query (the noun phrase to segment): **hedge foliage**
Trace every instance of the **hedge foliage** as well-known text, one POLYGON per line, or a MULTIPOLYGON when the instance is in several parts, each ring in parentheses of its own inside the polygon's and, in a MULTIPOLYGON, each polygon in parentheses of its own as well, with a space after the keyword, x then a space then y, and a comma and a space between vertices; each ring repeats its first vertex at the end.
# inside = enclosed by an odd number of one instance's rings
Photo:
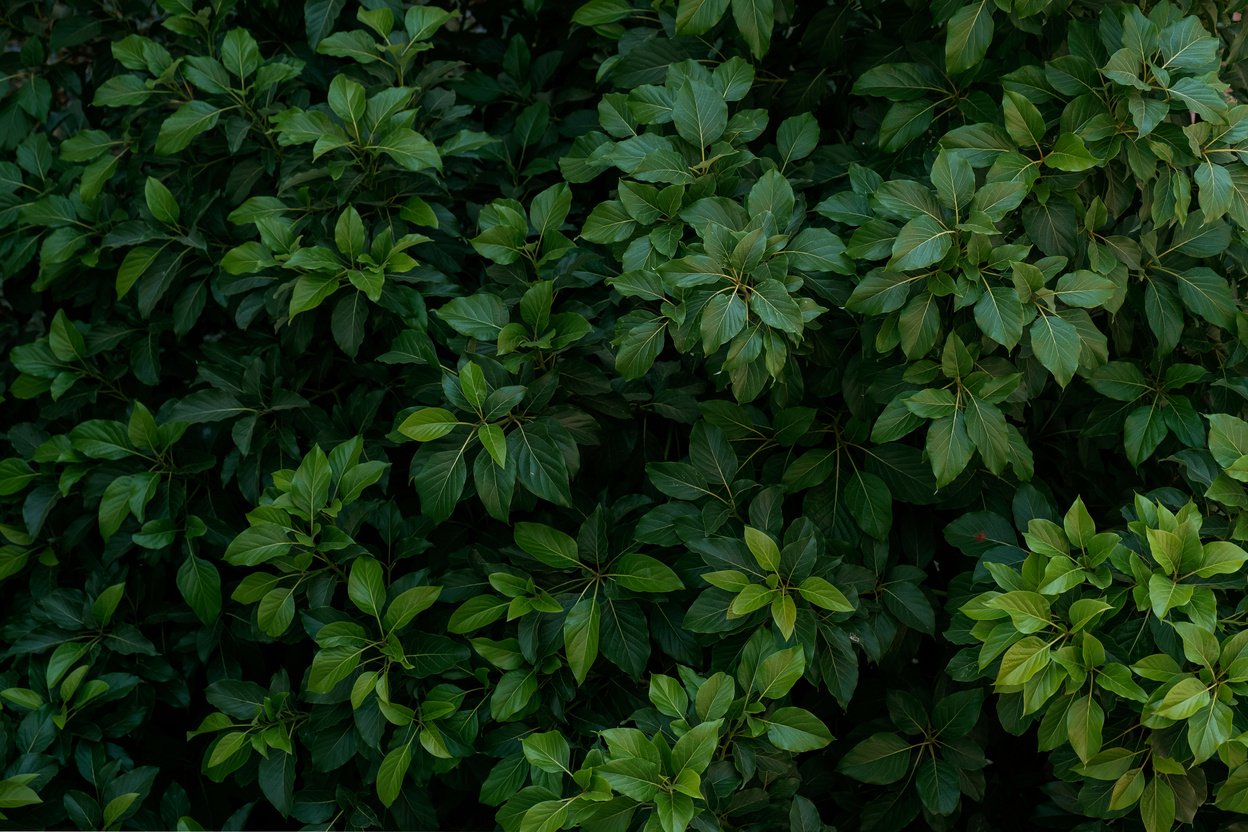
POLYGON ((535 0, 416 5, 390 0, 9 0, 0 17, 0 363, 0 827, 29 829, 501 829, 505 832, 738 830, 1243 829, 1248 808, 1248 421, 1248 321, 1239 292, 1248 258, 1248 32, 1237 1, 1121 4, 1084 0, 535 0))

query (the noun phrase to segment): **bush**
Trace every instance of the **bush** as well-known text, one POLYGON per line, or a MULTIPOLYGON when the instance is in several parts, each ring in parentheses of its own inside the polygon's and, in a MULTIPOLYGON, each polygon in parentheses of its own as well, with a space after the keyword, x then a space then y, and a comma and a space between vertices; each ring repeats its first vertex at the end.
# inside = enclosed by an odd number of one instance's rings
POLYGON ((0 460, 0 824, 7 828, 682 830, 1239 828, 1248 809, 1248 617, 1243 540, 1248 539, 1248 322, 1237 291, 1248 260, 1248 115, 1240 2, 1140 6, 1036 0, 829 4, 811 0, 531 0, 438 7, 389 2, 11 0, 6 6, 0 133, 0 375, 7 449, 0 460))

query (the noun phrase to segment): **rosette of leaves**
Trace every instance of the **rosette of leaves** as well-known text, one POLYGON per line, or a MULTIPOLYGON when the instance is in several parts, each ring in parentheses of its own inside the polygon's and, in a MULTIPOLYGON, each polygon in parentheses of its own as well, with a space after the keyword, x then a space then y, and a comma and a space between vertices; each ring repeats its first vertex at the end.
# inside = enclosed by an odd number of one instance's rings
MULTIPOLYGON (((1237 623, 1241 600, 1236 592, 1248 554, 1230 541, 1201 541, 1203 518, 1192 502, 1173 512, 1162 503, 1136 496, 1126 537, 1114 532, 1099 532, 1082 502, 1077 500, 1059 524, 1043 517, 1031 518, 1023 535, 1027 549, 1020 563, 985 559, 981 562, 998 589, 974 595, 960 609, 972 623, 958 634, 982 645, 960 653, 951 670, 960 678, 991 677, 999 697, 998 714, 1007 730, 1019 732, 1036 721, 1040 749, 1050 751, 1062 777, 1082 783, 1077 796, 1081 811, 1097 817, 1115 817, 1137 809, 1147 829, 1171 829, 1176 819, 1189 821, 1205 799, 1206 763, 1216 756, 1235 765, 1245 752, 1233 727, 1235 701, 1243 694, 1248 634, 1237 623)), ((1242 776, 1219 785, 1217 803, 1232 809, 1243 804, 1242 776)))
POLYGON ((1007 421, 999 405, 1009 400, 1018 388, 1022 377, 1008 361, 993 356, 980 361, 956 333, 949 333, 939 363, 928 360, 917 361, 906 367, 903 379, 907 386, 944 382, 938 386, 927 386, 914 391, 905 390, 886 405, 872 429, 871 440, 878 442, 891 442, 901 438, 929 421, 924 449, 938 487, 947 485, 965 471, 976 451, 990 473, 1000 475, 1008 464, 1020 480, 1030 479, 1034 469, 1032 454, 1018 428, 1007 421))
POLYGON ((887 697, 887 711, 892 730, 875 732, 848 750, 838 763, 838 770, 860 782, 875 785, 903 784, 864 806, 864 826, 878 830, 907 828, 922 813, 924 821, 934 826, 959 811, 962 795, 981 800, 985 787, 984 768, 989 764, 982 749, 970 735, 979 720, 984 693, 977 689, 946 694, 929 701, 904 690, 889 690, 887 697))
POLYGON ((690 609, 689 624, 694 624, 707 614, 707 608, 718 606, 724 592, 731 596, 724 615, 728 624, 766 607, 780 636, 787 641, 793 636, 798 623, 799 604, 806 615, 817 615, 815 609, 837 613, 853 613, 854 604, 826 578, 810 573, 816 562, 818 542, 813 529, 800 529, 790 533, 791 542, 782 550, 768 533, 746 525, 744 543, 754 563, 741 556, 740 546, 707 544, 701 551, 716 553, 712 566, 736 566, 705 573, 701 577, 720 593, 707 592, 690 609))
MULTIPOLYGON (((419 408, 402 419, 395 430, 399 436, 430 444, 413 459, 412 477, 421 496, 423 513, 436 523, 450 516, 468 483, 468 455, 473 453, 473 484, 478 498, 491 516, 506 521, 517 493, 525 493, 557 505, 570 505, 570 480, 579 467, 579 445, 594 442, 593 423, 579 411, 550 405, 558 382, 557 372, 536 375, 527 367, 521 378, 532 379, 523 385, 495 361, 482 357, 466 362, 458 374, 444 373, 441 391, 451 406, 465 415, 464 419, 441 407, 419 408)), ((459 304, 456 311, 469 309, 469 304, 459 304)), ((501 300, 493 298, 505 315, 501 300)))
MULTIPOLYGON (((611 728, 600 732, 601 744, 589 750, 574 769, 569 744, 558 732, 533 734, 522 739, 523 761, 517 787, 531 777, 533 784, 519 790, 500 810, 497 818, 504 829, 604 828, 622 818, 646 817, 646 828, 685 830, 702 812, 747 820, 760 817, 771 807, 756 804, 736 806, 728 799, 766 769, 777 772, 792 766, 792 754, 820 749, 832 741, 832 734, 817 716, 803 708, 779 705, 806 668, 800 648, 778 649, 771 634, 759 630, 743 649, 735 673, 718 672, 706 678, 681 665, 679 679, 658 673, 650 677, 648 691, 650 706, 633 715, 634 727, 611 728)), ((818 820, 817 810, 801 797, 794 797, 789 813, 818 820)))
POLYGON ((810 155, 818 143, 818 126, 808 115, 787 120, 780 126, 772 155, 759 159, 747 146, 767 129, 766 111, 742 109, 729 116, 729 104, 743 99, 754 82, 754 68, 737 57, 710 69, 689 61, 670 66, 663 85, 645 85, 627 93, 609 93, 599 104, 599 120, 605 132, 583 135, 561 161, 561 170, 570 182, 586 182, 612 167, 625 175, 618 180, 615 198, 597 205, 582 226, 581 237, 613 248, 623 273, 607 281, 622 295, 659 306, 630 311, 619 318, 616 369, 628 379, 645 375, 669 338, 681 353, 696 347, 729 375, 737 400, 752 400, 783 373, 790 350, 801 347, 803 331, 825 309, 802 290, 806 273, 851 272, 841 241, 827 229, 806 225, 804 206, 785 174, 810 155))
MULTIPOLYGON (((224 552, 225 561, 235 566, 249 567, 264 566, 268 569, 248 574, 232 592, 231 599, 246 604, 256 604, 256 624, 267 636, 281 637, 293 623, 300 595, 306 597, 312 606, 322 606, 327 593, 332 593, 342 574, 341 558, 366 556, 338 521, 343 509, 359 498, 364 489, 379 481, 390 465, 383 460, 360 461, 364 442, 358 437, 336 446, 328 455, 316 445, 303 459, 298 468, 274 471, 272 493, 248 515, 249 527, 233 539, 224 552)), ((377 589, 381 567, 373 560, 366 580, 361 579, 369 592, 377 589)), ((351 589, 352 597, 365 590, 351 589)), ((352 587, 361 582, 349 578, 352 587)))
MULTIPOLYGON (((229 283, 229 294, 241 294, 260 286, 270 290, 264 294, 254 293, 248 298, 249 313, 255 314, 257 301, 271 307, 284 308, 285 314, 273 312, 275 318, 288 320, 315 309, 344 287, 347 291, 335 304, 331 320, 334 340, 350 358, 357 356, 368 326, 369 309, 367 301, 380 304, 406 319, 418 337, 423 336, 426 319, 423 299, 410 287, 396 286, 393 277, 411 272, 419 264, 405 250, 431 239, 423 234, 405 233, 395 239, 392 225, 384 227, 370 241, 361 216, 354 206, 347 206, 334 223, 333 248, 323 245, 301 246, 300 226, 283 215, 284 206, 278 203, 264 207, 277 213, 262 215, 241 209, 230 216, 239 221, 248 216, 256 225, 262 240, 243 244, 227 252, 221 264, 225 273, 243 278, 229 283), (280 281, 265 272, 278 267, 298 275, 293 281, 280 281), (386 291, 388 274, 390 290, 386 291)), ((420 339, 421 359, 433 350, 426 336, 420 339)), ((252 208, 264 210, 261 206, 249 203, 252 208)))
MULTIPOLYGON (((471 633, 505 617, 509 622, 534 613, 560 615, 564 657, 578 685, 584 682, 600 651, 605 657, 630 675, 638 678, 644 669, 650 648, 642 638, 647 626, 643 610, 645 597, 677 592, 685 587, 675 570, 654 557, 637 551, 612 552, 607 526, 612 514, 600 506, 588 517, 575 538, 547 525, 529 522, 515 524, 515 545, 542 568, 538 576, 516 567, 488 572, 488 583, 500 595, 480 594, 468 600, 453 613, 447 627, 452 633, 471 633)), ((481 654, 490 659, 495 648, 481 654)))

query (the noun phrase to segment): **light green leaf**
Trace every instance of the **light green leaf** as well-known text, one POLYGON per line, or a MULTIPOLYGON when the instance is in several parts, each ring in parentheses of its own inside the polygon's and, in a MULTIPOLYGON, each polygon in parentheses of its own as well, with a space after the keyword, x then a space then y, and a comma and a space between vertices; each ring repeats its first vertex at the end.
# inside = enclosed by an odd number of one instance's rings
POLYGON ((411 756, 410 745, 405 744, 388 752, 382 761, 377 773, 376 786, 376 792, 383 805, 387 807, 391 806, 398 797, 411 762, 411 756))
POLYGON ((441 408, 424 408, 414 412, 404 419, 397 429, 399 433, 411 439, 422 442, 432 441, 450 433, 461 422, 450 412, 441 408))
POLYGON ((753 555, 759 566, 768 571, 777 571, 779 567, 781 556, 780 550, 772 537, 765 532, 748 525, 745 528, 745 541, 750 551, 753 555))
POLYGON ((1088 151, 1082 139, 1078 135, 1071 133, 1064 133, 1059 138, 1052 149, 1044 158, 1044 164, 1049 167, 1068 172, 1076 172, 1083 171, 1098 165, 1100 161, 1088 151))

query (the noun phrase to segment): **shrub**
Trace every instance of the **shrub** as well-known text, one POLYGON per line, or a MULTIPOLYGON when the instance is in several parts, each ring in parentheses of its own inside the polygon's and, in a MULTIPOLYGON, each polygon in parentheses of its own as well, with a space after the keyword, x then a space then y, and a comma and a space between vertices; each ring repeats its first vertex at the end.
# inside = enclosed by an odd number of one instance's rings
POLYGON ((395 3, 15 0, 5 8, 0 140, 0 346, 6 449, 0 462, 0 823, 10 828, 775 830, 1236 828, 1248 805, 1246 540, 1248 536, 1248 323, 1237 292, 1248 258, 1248 125, 1239 3, 1129 5, 1023 0, 936 3, 721 0, 460 2, 453 8, 395 3))

